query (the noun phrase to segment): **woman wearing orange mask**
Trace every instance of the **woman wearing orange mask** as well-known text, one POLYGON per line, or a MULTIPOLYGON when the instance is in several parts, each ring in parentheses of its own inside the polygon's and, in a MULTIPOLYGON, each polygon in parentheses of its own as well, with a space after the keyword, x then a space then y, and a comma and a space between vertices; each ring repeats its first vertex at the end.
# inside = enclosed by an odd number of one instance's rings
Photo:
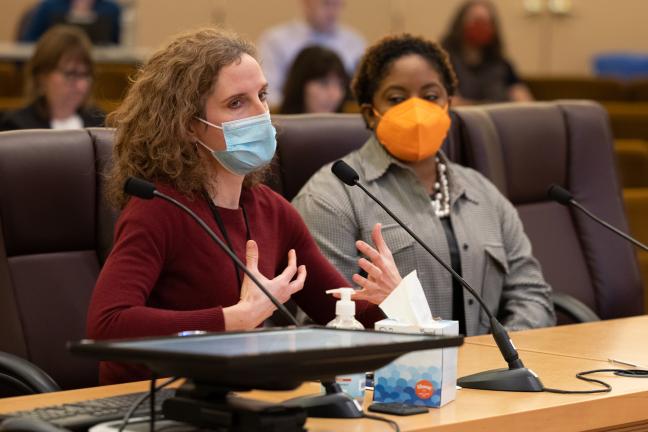
MULTIPOLYGON (((488 180, 475 171, 450 162, 440 149, 450 128, 449 106, 458 84, 446 53, 435 43, 408 35, 386 37, 369 48, 362 60, 352 86, 366 124, 374 132, 363 147, 343 159, 359 173, 360 182, 397 214, 431 247, 481 294, 492 312, 499 317, 507 328, 515 330, 554 325, 555 315, 550 297, 551 289, 544 280, 537 261, 531 256, 531 248, 515 209, 488 180)), ((468 335, 485 333, 490 330, 487 317, 478 304, 442 267, 378 206, 359 189, 346 187, 332 173, 328 165, 314 175, 293 201, 324 253, 342 273, 364 288, 382 275, 378 269, 363 265, 367 272, 366 277, 356 274, 360 257, 354 245, 359 239, 368 242, 380 231, 401 276, 416 269, 433 315, 459 320, 461 333, 468 335)))

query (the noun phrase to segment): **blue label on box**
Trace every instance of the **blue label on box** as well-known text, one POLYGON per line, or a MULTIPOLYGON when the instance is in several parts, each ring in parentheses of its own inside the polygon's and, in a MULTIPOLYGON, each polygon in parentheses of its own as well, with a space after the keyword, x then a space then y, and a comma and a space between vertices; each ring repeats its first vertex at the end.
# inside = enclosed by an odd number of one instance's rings
POLYGON ((403 365, 396 361, 389 365, 378 370, 375 375, 374 392, 374 401, 383 402, 401 402, 414 405, 422 405, 436 407, 440 406, 441 402, 441 383, 442 371, 437 367, 418 367, 403 365))

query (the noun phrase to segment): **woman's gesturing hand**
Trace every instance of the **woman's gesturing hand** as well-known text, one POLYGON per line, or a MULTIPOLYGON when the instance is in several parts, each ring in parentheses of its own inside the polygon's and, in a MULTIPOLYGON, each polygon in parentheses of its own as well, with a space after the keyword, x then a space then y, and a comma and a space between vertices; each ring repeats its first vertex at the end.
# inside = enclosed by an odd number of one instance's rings
POLYGON ((358 259, 358 264, 367 274, 367 278, 355 273, 352 277, 353 281, 361 287, 354 296, 354 300, 366 300, 375 304, 380 304, 393 290, 400 283, 402 279, 397 268, 390 250, 385 242, 381 232, 381 224, 377 222, 372 231, 372 238, 375 248, 361 240, 356 242, 356 246, 361 253, 367 257, 358 259))
MULTIPOLYGON (((246 244, 246 267, 277 300, 282 304, 289 300, 291 295, 302 289, 306 278, 306 269, 304 265, 297 266, 296 250, 292 249, 288 252, 288 260, 287 267, 273 279, 266 278, 258 269, 259 250, 255 241, 249 240, 246 244)), ((276 308, 270 300, 246 274, 241 287, 240 300, 238 304, 224 310, 226 330, 243 329, 250 329, 256 327, 266 319, 270 317, 276 308)))

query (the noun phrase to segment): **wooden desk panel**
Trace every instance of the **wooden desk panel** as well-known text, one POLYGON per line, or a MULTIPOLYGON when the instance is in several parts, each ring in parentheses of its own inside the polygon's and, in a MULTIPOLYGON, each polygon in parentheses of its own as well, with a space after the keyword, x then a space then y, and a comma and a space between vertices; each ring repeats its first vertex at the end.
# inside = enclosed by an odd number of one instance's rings
MULTIPOLYGON (((511 337, 516 347, 520 350, 555 354, 595 360, 606 361, 610 358, 627 361, 648 367, 648 315, 634 317, 580 324, 515 332, 511 333, 511 337)), ((495 342, 489 334, 465 339, 466 343, 495 346, 495 342)))

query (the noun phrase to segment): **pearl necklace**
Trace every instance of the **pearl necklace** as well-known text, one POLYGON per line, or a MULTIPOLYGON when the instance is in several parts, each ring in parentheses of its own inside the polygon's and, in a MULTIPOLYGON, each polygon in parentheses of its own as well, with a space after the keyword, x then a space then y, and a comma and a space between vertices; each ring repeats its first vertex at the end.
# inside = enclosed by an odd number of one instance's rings
POLYGON ((440 162, 438 156, 435 160, 437 167, 437 174, 438 178, 434 185, 434 191, 431 203, 435 213, 439 218, 448 217, 450 214, 450 199, 447 175, 446 171, 447 169, 446 165, 440 162))

